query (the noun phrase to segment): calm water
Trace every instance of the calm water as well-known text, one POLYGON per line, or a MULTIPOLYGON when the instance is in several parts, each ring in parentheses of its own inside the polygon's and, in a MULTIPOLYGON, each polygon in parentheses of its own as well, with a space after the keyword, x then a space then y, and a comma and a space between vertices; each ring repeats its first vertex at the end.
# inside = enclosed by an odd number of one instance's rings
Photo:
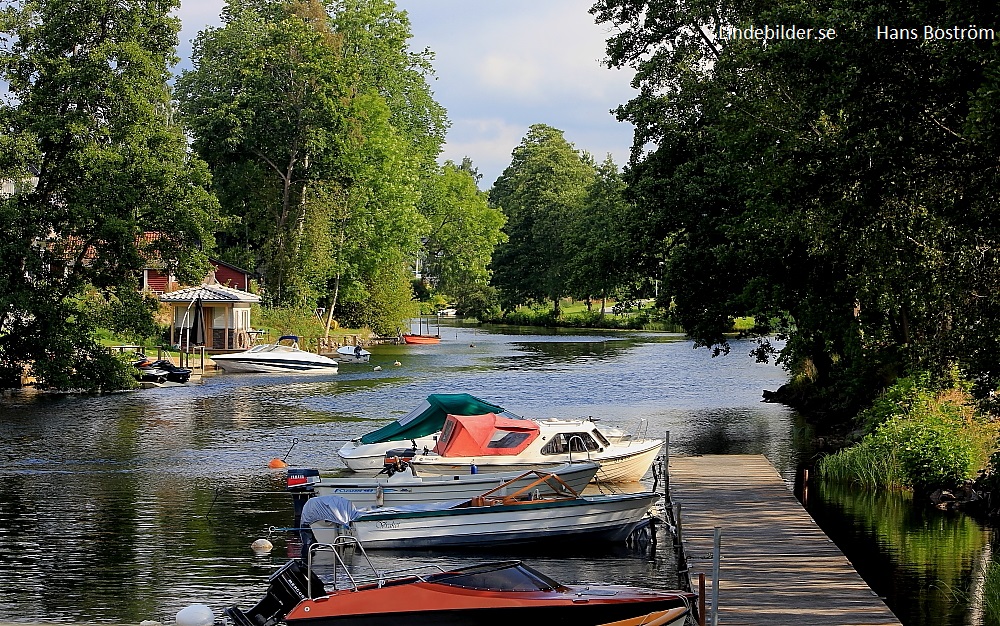
MULTIPOLYGON (((248 544, 292 523, 290 501, 283 490, 284 473, 265 468, 270 457, 286 457, 289 464, 340 469, 335 451, 343 442, 408 412, 430 393, 466 391, 529 417, 598 417, 607 424, 660 436, 669 429, 674 453, 764 453, 792 485, 801 459, 808 461, 807 434, 794 414, 783 407, 759 402, 762 389, 775 389, 787 378, 781 370, 749 359, 749 344, 735 344, 731 356, 715 358, 679 337, 641 333, 529 333, 510 328, 483 329, 456 325, 441 328, 445 341, 436 346, 375 347, 370 366, 344 366, 333 376, 215 375, 200 384, 99 397, 20 395, 0 402, 0 620, 133 623, 146 619, 170 621, 179 608, 201 601, 217 610, 233 602, 246 606, 260 598, 267 574, 299 548, 283 530, 269 535, 276 548, 268 557, 254 556, 248 544)), ((968 518, 944 515, 891 516, 885 510, 911 510, 905 504, 853 501, 848 495, 812 488, 808 505, 817 516, 908 626, 969 623, 977 618, 960 593, 971 590, 972 573, 988 552, 989 534, 968 518)), ((530 551, 494 553, 372 553, 379 568, 403 567, 416 559, 451 565, 507 556, 521 558, 563 582, 608 582, 660 587, 676 587, 673 556, 661 537, 658 550, 616 548, 569 555, 530 551)))

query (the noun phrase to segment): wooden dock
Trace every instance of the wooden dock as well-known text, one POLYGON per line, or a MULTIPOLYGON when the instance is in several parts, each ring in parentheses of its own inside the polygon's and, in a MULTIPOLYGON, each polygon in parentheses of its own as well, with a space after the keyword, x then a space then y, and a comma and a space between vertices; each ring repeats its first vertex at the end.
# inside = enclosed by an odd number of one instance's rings
POLYGON ((779 474, 763 455, 715 455, 669 458, 670 500, 681 505, 681 534, 688 569, 697 592, 697 574, 706 574, 706 605, 710 607, 714 527, 722 528, 718 623, 722 625, 767 625, 854 626, 901 623, 883 601, 871 590, 837 546, 829 539, 787 488, 779 474))

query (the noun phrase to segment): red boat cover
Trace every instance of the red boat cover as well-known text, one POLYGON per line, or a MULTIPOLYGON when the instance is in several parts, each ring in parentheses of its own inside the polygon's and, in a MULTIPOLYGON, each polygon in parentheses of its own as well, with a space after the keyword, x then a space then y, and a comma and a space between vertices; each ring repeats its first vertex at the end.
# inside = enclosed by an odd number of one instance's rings
POLYGON ((445 457, 516 455, 523 451, 539 434, 540 428, 535 422, 524 419, 515 420, 498 416, 493 413, 478 415, 448 415, 433 452, 445 457))

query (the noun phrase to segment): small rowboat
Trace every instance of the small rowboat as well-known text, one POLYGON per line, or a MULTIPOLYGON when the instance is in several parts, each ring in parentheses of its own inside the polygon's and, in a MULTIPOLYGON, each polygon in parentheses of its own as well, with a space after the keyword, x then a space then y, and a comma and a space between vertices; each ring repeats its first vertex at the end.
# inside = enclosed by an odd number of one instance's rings
POLYGON ((430 335, 404 334, 403 339, 406 344, 438 344, 441 340, 440 336, 430 335))
POLYGON ((597 626, 683 626, 689 613, 689 609, 684 607, 678 607, 676 608, 650 613, 646 615, 612 622, 607 622, 597 626))

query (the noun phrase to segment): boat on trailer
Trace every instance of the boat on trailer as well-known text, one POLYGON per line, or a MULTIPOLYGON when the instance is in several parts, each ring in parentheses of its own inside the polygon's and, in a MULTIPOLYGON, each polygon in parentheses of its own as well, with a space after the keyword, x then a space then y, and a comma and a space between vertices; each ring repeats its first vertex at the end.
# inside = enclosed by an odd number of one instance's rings
POLYGON ((277 624, 319 626, 397 626, 408 623, 431 624, 438 626, 507 626, 518 623, 552 626, 593 626, 644 616, 652 612, 673 609, 689 610, 697 598, 695 594, 677 590, 653 590, 617 585, 565 585, 519 561, 490 562, 449 570, 427 564, 391 572, 378 572, 366 554, 362 543, 351 537, 341 537, 331 544, 315 544, 308 549, 305 560, 293 559, 270 576, 265 597, 247 612, 231 605, 223 612, 235 626, 273 626, 277 624), (335 576, 325 583, 317 574, 313 558, 320 552, 333 554, 335 576), (349 550, 361 555, 373 574, 364 577, 350 572, 342 555, 349 550))
POLYGON ((227 372, 242 373, 278 373, 282 372, 301 373, 337 373, 339 364, 335 360, 303 350, 298 347, 298 337, 293 335, 281 336, 274 344, 264 344, 253 347, 243 352, 211 355, 212 361, 219 367, 227 372))
POLYGON ((537 471, 531 471, 470 499, 392 507, 357 508, 349 501, 336 496, 319 496, 309 499, 302 509, 300 527, 310 529, 303 532, 303 543, 331 543, 341 536, 353 536, 369 548, 402 549, 448 548, 540 542, 550 543, 583 540, 602 542, 624 542, 633 531, 650 520, 649 511, 660 495, 650 492, 622 493, 581 496, 557 476, 537 471))

